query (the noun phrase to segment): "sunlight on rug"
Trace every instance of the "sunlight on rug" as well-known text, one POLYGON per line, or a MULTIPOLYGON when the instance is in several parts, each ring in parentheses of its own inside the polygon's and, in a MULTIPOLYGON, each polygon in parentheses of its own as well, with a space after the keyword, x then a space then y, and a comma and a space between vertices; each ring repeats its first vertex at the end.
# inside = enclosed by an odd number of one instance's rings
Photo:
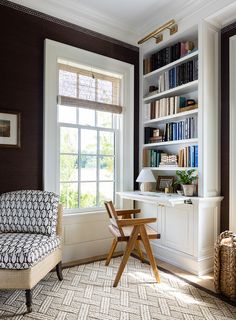
POLYGON ((54 272, 47 275, 33 290, 33 313, 26 314, 24 291, 0 291, 0 319, 27 320, 33 319, 52 320, 85 320, 89 319, 110 320, 148 320, 157 319, 170 320, 174 319, 189 320, 225 320, 236 319, 236 308, 205 292, 194 287, 182 280, 171 274, 160 271, 161 283, 156 283, 149 266, 134 258, 130 258, 117 288, 112 287, 113 282, 122 258, 116 258, 111 260, 110 266, 106 267, 104 261, 95 262, 90 264, 69 268, 63 270, 64 280, 59 282, 54 272))

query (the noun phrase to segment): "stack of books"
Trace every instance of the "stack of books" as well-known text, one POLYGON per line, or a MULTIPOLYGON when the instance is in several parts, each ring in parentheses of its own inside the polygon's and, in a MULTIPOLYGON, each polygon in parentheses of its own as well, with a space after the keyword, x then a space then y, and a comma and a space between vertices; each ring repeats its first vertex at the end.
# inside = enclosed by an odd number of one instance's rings
POLYGON ((144 110, 145 110, 144 115, 144 119, 147 120, 155 119, 171 115, 177 114, 182 107, 183 109, 186 105, 186 98, 181 96, 172 96, 174 97, 169 97, 165 98, 146 104, 144 110))
POLYGON ((165 141, 171 141, 188 139, 197 138, 197 119, 196 117, 192 117, 190 118, 186 118, 186 119, 182 121, 176 122, 167 123, 165 127, 165 141))
POLYGON ((167 155, 161 150, 148 149, 144 149, 143 152, 143 166, 152 167, 159 167, 160 161, 161 163, 161 158, 162 154, 167 155))
POLYGON ((191 145, 193 146, 188 146, 184 148, 179 151, 178 162, 179 167, 198 167, 198 145, 191 145))
POLYGON ((143 60, 143 70, 144 74, 146 74, 152 71, 160 68, 172 62, 177 60, 186 55, 192 52, 194 48, 194 43, 191 41, 186 41, 184 42, 179 42, 171 46, 167 47, 166 47, 155 53, 143 60))
POLYGON ((158 91, 159 93, 179 86, 190 82, 198 79, 198 59, 196 58, 181 64, 165 72, 159 76, 158 83, 158 91))

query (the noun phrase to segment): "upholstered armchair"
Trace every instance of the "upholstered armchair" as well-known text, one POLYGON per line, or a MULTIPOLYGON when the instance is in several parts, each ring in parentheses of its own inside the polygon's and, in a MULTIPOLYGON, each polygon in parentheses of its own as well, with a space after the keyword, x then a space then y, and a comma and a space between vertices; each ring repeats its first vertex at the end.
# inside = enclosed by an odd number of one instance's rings
POLYGON ((62 226, 62 208, 59 204, 59 197, 52 192, 24 190, 20 191, 11 192, 0 195, 0 289, 23 289, 26 293, 26 304, 28 313, 32 311, 32 288, 50 271, 55 267, 59 280, 63 280, 61 267, 62 253, 60 244, 61 240, 62 226))

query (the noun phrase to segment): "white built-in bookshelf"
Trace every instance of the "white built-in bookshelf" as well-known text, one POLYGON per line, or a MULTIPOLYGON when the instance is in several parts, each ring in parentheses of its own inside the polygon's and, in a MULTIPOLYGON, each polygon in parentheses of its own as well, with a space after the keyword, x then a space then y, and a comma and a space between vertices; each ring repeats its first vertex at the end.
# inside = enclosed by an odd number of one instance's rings
MULTIPOLYGON (((197 155, 198 151, 198 131, 197 127, 198 117, 198 77, 194 77, 195 68, 198 73, 198 65, 197 33, 193 42, 191 37, 191 44, 194 44, 190 51, 181 54, 180 49, 177 58, 173 61, 148 72, 143 75, 143 117, 142 126, 144 131, 151 128, 155 128, 159 130, 164 141, 156 141, 158 142, 146 141, 142 146, 143 154, 142 161, 142 165, 159 171, 172 171, 189 169, 198 167, 197 155), (186 104, 181 111, 180 104, 180 99, 186 101, 191 99, 195 101, 195 109, 189 110, 186 104), (169 156, 174 158, 175 165, 163 165, 162 159, 169 156), (186 69, 192 63, 191 78, 190 77, 190 70, 186 69), (194 131, 190 133, 190 126, 195 126, 194 131), (156 88, 151 92, 148 90, 150 86, 156 88), (177 83, 177 78, 181 78, 182 82, 177 83), (164 88, 161 89, 161 80, 162 79, 164 88), (174 71, 174 77, 170 74, 174 71), (154 110, 156 116, 152 115, 154 110), (173 130, 177 131, 175 136, 173 130), (186 134, 188 129, 189 134, 186 134)), ((154 64, 153 59, 159 53, 155 53, 150 56, 144 57, 144 68, 146 62, 154 64)), ((172 48, 170 43, 167 50, 170 56, 172 48)), ((147 66, 150 70, 154 67, 147 66)), ((190 41, 187 37, 185 41, 190 41)), ((169 61, 172 57, 168 56, 169 61)), ((182 42, 181 46, 186 44, 182 42)))
MULTIPOLYGON (((153 198, 146 196, 144 200, 142 195, 128 195, 125 199, 135 200, 135 207, 140 208, 144 217, 157 217, 156 229, 161 235, 161 239, 152 243, 154 254, 159 259, 178 266, 198 275, 202 275, 211 271, 213 267, 214 255, 214 245, 219 229, 220 202, 223 200, 220 196, 220 168, 219 164, 220 152, 219 107, 219 89, 218 72, 219 58, 217 49, 219 45, 219 33, 214 26, 204 20, 197 25, 189 27, 184 23, 179 25, 179 31, 171 36, 164 33, 164 41, 155 45, 155 40, 151 39, 140 47, 140 84, 140 102, 140 168, 145 167, 151 169, 158 182, 164 175, 168 178, 175 176, 177 170, 193 169, 192 166, 181 167, 177 166, 151 166, 146 162, 146 152, 151 150, 160 151, 167 154, 179 155, 179 151, 187 147, 198 145, 198 167, 195 168, 198 175, 198 196, 191 197, 190 202, 186 203, 181 199, 171 206, 159 197, 153 198), (195 48, 185 56, 153 71, 142 73, 143 61, 159 50, 179 42, 189 41, 194 41, 195 48), (173 141, 158 141, 150 144, 150 140, 145 142, 145 128, 158 129, 164 133, 167 124, 180 122, 190 118, 196 119, 197 128, 194 132, 196 136, 185 139, 177 139, 173 141), (157 91, 159 77, 171 69, 192 60, 190 59, 198 59, 198 79, 165 90, 157 91), (175 108, 168 102, 169 113, 164 114, 162 109, 165 101, 154 104, 160 109, 148 119, 147 104, 175 96, 182 96, 188 99, 194 99, 196 103, 195 107, 188 109, 175 108), (153 92, 149 93, 149 86, 153 86, 153 92)), ((169 195, 169 199, 177 195, 169 195)))
POLYGON ((154 171, 161 171, 162 176, 172 171, 175 176, 175 170, 182 170, 196 168, 199 176, 198 183, 198 196, 213 196, 219 194, 219 127, 218 90, 215 71, 216 61, 219 57, 214 55, 214 46, 218 40, 213 38, 214 30, 207 24, 203 23, 196 26, 178 33, 173 36, 168 36, 166 41, 156 45, 154 40, 141 47, 140 70, 141 93, 140 128, 140 168, 145 167, 151 168, 154 171), (185 42, 192 41, 195 46, 188 53, 178 59, 158 68, 147 70, 144 60, 150 57, 159 51, 167 47, 170 47, 179 42, 185 42), (153 150, 158 153, 162 151, 164 154, 180 156, 181 150, 187 150, 189 154, 194 146, 197 146, 198 161, 196 167, 194 161, 182 161, 176 166, 155 166, 147 161, 148 156, 144 153, 153 150), (164 78, 164 83, 166 86, 166 80, 165 76, 168 72, 170 84, 170 72, 174 67, 176 71, 181 65, 189 63, 192 60, 195 67, 195 60, 198 66, 198 77, 184 83, 180 83, 176 86, 168 86, 163 89, 160 84, 160 77, 164 78), (156 116, 147 116, 148 113, 146 109, 151 104, 157 105, 161 109, 160 104, 164 103, 169 99, 168 106, 170 111, 170 100, 176 96, 195 101, 195 108, 182 108, 174 106, 175 110, 166 114, 162 112, 156 116), (188 137, 179 136, 166 139, 166 130, 171 126, 177 126, 177 130, 179 130, 180 123, 184 123, 189 120, 194 130, 188 137), (165 141, 145 141, 145 128, 159 129, 163 136, 165 141), (150 85, 154 88, 149 92, 150 85))

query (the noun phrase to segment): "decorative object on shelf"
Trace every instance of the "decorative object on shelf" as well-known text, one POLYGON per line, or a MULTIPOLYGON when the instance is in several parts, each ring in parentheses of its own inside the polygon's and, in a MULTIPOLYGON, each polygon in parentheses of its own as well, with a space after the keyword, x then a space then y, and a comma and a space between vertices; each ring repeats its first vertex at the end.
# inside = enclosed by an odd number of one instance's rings
POLYGON ((165 154, 162 154, 161 157, 161 161, 159 165, 161 167, 169 167, 173 166, 177 167, 178 165, 178 160, 177 156, 173 154, 169 155, 165 154))
POLYGON ((158 176, 157 183, 157 191, 165 191, 166 188, 168 188, 168 193, 171 192, 171 189, 173 185, 174 181, 174 176, 158 176))
POLYGON ((143 168, 139 174, 136 180, 136 182, 140 182, 140 190, 143 192, 147 191, 151 191, 153 190, 153 186, 152 183, 156 182, 156 180, 152 172, 149 168, 143 168))
POLYGON ((3 148, 20 148, 20 112, 12 111, 0 110, 0 147, 3 148))
POLYGON ((196 170, 195 169, 191 169, 189 170, 180 171, 178 170, 177 169, 176 174, 178 177, 177 181, 175 183, 176 185, 181 184, 183 188, 184 195, 187 196, 193 196, 194 190, 195 185, 192 183, 196 180, 197 180, 196 170))
POLYGON ((163 40, 163 35, 161 34, 160 33, 166 29, 169 29, 170 31, 170 36, 178 31, 178 26, 175 21, 176 20, 172 19, 158 28, 152 32, 150 33, 142 39, 138 41, 138 44, 141 44, 152 38, 155 38, 157 43, 163 40), (158 35, 159 34, 161 35, 158 35))

